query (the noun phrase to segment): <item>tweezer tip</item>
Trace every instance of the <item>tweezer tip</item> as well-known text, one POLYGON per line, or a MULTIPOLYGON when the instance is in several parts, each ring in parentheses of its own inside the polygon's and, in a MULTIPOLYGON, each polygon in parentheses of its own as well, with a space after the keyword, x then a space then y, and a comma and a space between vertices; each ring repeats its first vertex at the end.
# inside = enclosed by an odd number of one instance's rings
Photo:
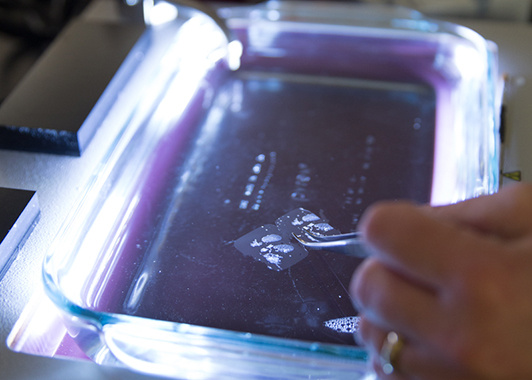
POLYGON ((303 245, 305 245, 309 243, 310 242, 308 242, 301 237, 302 236, 297 234, 293 232, 292 231, 292 236, 300 243, 303 245))
POLYGON ((297 241, 305 247, 311 249, 332 251, 335 252, 350 256, 362 257, 366 257, 370 254, 364 247, 360 239, 360 233, 356 232, 352 233, 336 235, 317 235, 306 232, 304 233, 311 239, 315 238, 315 241, 309 241, 304 239, 301 235, 295 233, 291 233, 297 241))

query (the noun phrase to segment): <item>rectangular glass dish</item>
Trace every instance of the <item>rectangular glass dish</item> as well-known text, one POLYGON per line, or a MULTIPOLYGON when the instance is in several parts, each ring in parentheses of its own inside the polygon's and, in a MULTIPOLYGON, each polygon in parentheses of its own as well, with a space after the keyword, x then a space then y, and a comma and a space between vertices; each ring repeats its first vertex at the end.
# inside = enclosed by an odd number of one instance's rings
POLYGON ((322 251, 308 251, 291 239, 291 233, 302 227, 343 232, 355 231, 361 215, 370 204, 383 199, 409 199, 423 203, 446 204, 498 190, 498 114, 495 95, 496 49, 476 33, 460 26, 429 20, 408 9, 348 4, 271 2, 257 6, 219 9, 244 46, 240 70, 228 70, 223 35, 204 17, 177 19, 169 26, 151 28, 145 37, 148 41, 171 34, 164 58, 139 103, 120 132, 46 258, 43 271, 46 292, 63 313, 70 334, 90 359, 102 364, 120 364, 147 373, 186 378, 364 378, 366 353, 352 339, 358 319, 347 290, 350 278, 362 260, 322 251))

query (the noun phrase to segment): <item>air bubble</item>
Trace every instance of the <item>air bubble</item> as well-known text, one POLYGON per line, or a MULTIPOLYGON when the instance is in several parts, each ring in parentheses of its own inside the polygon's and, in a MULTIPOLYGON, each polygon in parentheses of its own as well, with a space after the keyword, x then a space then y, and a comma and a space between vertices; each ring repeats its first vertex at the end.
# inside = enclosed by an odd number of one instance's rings
POLYGON ((255 239, 250 243, 251 248, 252 247, 258 247, 262 245, 262 243, 261 243, 255 239))
POLYGON ((325 232, 333 230, 333 227, 331 226, 327 223, 319 223, 314 225, 315 229, 319 230, 320 231, 325 232))
POLYGON ((295 248, 291 245, 287 244, 280 244, 273 247, 273 248, 275 251, 280 252, 285 254, 293 251, 294 249, 295 248))
POLYGON ((268 253, 262 256, 270 263, 275 265, 279 267, 280 266, 282 257, 280 255, 272 253, 268 253))
POLYGON ((302 217, 303 221, 306 222, 310 222, 314 221, 319 220, 319 217, 316 215, 312 213, 308 214, 307 214, 303 216, 302 217))
POLYGON ((293 220, 292 223, 293 226, 299 226, 303 224, 303 221, 300 221, 300 220, 296 218, 296 219, 293 220))
POLYGON ((282 238, 280 235, 274 234, 263 236, 261 240, 265 243, 270 243, 277 242, 282 240, 282 238))

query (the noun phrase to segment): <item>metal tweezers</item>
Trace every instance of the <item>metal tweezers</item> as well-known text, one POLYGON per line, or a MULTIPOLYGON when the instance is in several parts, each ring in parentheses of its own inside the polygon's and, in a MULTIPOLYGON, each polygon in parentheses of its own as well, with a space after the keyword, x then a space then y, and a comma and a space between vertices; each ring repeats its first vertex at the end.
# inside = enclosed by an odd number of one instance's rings
POLYGON ((367 257, 370 255, 369 251, 361 240, 361 234, 357 232, 335 235, 318 235, 304 230, 304 235, 308 236, 308 240, 303 237, 303 234, 297 234, 293 233, 294 238, 305 247, 314 250, 324 250, 361 258, 367 257))

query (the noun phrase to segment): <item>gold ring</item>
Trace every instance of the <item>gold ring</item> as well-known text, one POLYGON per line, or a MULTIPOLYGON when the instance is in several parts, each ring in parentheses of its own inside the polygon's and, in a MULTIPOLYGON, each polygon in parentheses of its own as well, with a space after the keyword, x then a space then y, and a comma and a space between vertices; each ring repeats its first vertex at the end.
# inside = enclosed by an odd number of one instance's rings
POLYGON ((387 334, 386 338, 383 343, 380 353, 380 362, 382 370, 384 374, 389 375, 393 373, 397 368, 397 362, 401 351, 404 345, 404 340, 395 332, 392 331, 387 334))

